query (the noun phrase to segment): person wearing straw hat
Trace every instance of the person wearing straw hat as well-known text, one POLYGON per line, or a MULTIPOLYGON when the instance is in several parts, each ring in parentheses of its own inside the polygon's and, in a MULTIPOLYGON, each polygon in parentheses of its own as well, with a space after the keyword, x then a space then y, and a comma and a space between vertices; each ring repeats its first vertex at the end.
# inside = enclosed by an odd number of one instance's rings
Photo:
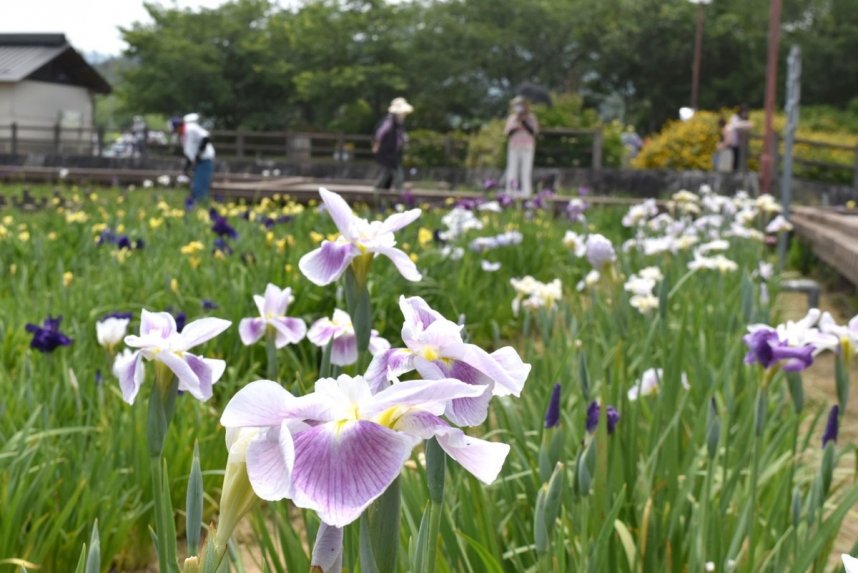
POLYGON ((505 133, 508 139, 508 146, 506 180, 506 193, 511 194, 520 194, 524 197, 530 197, 532 193, 532 170, 534 157, 536 136, 538 132, 538 124, 534 115, 530 112, 526 99, 521 96, 517 96, 510 101, 512 111, 507 120, 505 128, 505 133))
POLYGON ((199 125, 199 115, 195 113, 186 114, 183 118, 171 118, 171 125, 180 138, 186 162, 183 172, 187 173, 190 167, 194 167, 191 189, 193 200, 198 201, 207 199, 214 171, 215 150, 209 139, 210 135, 208 131, 199 125))
POLYGON ((406 116, 413 112, 413 108, 403 96, 393 99, 388 109, 388 114, 380 123, 374 134, 372 142, 372 149, 376 159, 382 169, 381 173, 375 185, 376 190, 393 188, 398 191, 402 189, 404 178, 404 173, 402 167, 402 158, 406 137, 404 123, 406 116))

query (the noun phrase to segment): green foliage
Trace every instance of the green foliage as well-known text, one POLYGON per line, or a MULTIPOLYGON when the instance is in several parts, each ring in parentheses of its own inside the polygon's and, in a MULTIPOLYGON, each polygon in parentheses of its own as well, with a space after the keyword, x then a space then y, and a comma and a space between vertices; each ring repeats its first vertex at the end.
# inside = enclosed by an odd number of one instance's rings
POLYGON ((456 131, 448 133, 441 133, 430 130, 413 130, 408 133, 408 144, 405 152, 404 165, 408 167, 412 166, 419 167, 460 167, 464 165, 469 140, 466 134, 456 131))

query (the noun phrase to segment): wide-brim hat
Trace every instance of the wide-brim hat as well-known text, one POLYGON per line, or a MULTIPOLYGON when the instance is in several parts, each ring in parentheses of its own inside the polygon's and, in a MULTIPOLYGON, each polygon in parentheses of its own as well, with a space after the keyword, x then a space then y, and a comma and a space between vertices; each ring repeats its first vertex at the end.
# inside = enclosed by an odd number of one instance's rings
POLYGON ((393 99, 388 109, 388 113, 399 114, 409 114, 413 112, 414 108, 409 104, 405 98, 401 97, 396 97, 398 98, 393 99))
POLYGON ((183 122, 186 123, 198 123, 200 118, 199 114, 195 113, 189 113, 183 117, 183 122))

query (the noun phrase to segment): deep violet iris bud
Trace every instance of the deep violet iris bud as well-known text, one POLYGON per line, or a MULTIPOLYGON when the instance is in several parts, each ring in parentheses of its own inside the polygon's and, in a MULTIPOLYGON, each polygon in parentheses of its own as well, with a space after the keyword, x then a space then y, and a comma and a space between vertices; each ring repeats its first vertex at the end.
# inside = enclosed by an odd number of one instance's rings
MULTIPOLYGON (((586 431, 591 434, 595 432, 598 426, 601 410, 599 403, 593 400, 588 406, 586 422, 586 431)), ((614 406, 608 405, 606 409, 607 415, 607 427, 609 435, 613 433, 621 417, 614 406)))
POLYGON ((218 238, 214 240, 213 250, 213 254, 219 252, 225 255, 229 255, 233 253, 233 249, 229 245, 223 238, 218 238))
POLYGON ((195 201, 194 201, 193 197, 188 197, 184 202, 184 207, 186 211, 189 211, 193 209, 195 205, 195 201))
POLYGON ((117 240, 117 249, 131 249, 132 247, 131 241, 127 235, 120 235, 117 240))
POLYGON ((97 369, 95 373, 95 379, 94 377, 95 385, 97 386, 101 386, 103 382, 103 377, 100 369, 97 369))
POLYGON ((183 330, 187 320, 187 316, 185 312, 180 311, 173 314, 174 319, 176 323, 176 330, 180 331, 183 330))
POLYGON ((559 383, 554 385, 548 406, 545 415, 544 427, 547 429, 556 427, 559 423, 560 413, 560 406, 561 386, 559 383))
POLYGON ((824 449, 828 442, 831 441, 836 443, 838 434, 839 424, 838 420, 839 418, 839 405, 833 405, 830 411, 824 433, 822 437, 822 446, 824 449))
POLYGON ((109 318, 122 319, 126 319, 130 320, 133 316, 131 312, 114 312, 104 315, 101 319, 102 321, 109 318))
POLYGON ((43 323, 42 327, 29 323, 25 327, 27 331, 33 334, 30 347, 44 353, 51 352, 60 346, 69 346, 73 341, 59 330, 59 325, 62 319, 61 315, 53 319, 49 316, 43 323))
POLYGON ((209 310, 213 310, 219 308, 219 305, 213 301, 209 299, 203 299, 202 302, 202 308, 207 311, 209 310))
POLYGON ((142 250, 145 246, 144 240, 140 239, 135 239, 133 242, 133 248, 138 250, 142 250))

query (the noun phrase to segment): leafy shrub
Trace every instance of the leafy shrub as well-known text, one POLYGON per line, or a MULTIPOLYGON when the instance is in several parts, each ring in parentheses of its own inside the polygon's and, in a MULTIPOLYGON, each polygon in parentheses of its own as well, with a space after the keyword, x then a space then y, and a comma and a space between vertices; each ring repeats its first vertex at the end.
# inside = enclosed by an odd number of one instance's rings
POLYGON ((443 166, 460 167, 465 164, 468 142, 467 134, 457 131, 443 133, 431 130, 415 130, 408 133, 409 140, 405 151, 404 164, 409 167, 438 167, 443 166))
MULTIPOLYGON (((647 142, 633 163, 634 167, 642 169, 710 170, 720 136, 717 121, 720 114, 710 111, 699 111, 688 121, 669 121, 662 130, 647 142)), ((800 140, 850 146, 846 149, 816 146, 806 143, 797 143, 794 147, 794 172, 796 177, 835 183, 851 183, 855 157, 855 149, 858 145, 858 135, 849 133, 850 123, 841 124, 840 131, 835 131, 837 114, 831 111, 824 112, 822 107, 812 108, 810 126, 806 127, 803 109, 796 136, 800 140), (833 131, 816 131, 812 128, 828 126, 833 131)), ((754 170, 758 168, 758 158, 762 151, 762 139, 752 137, 750 145, 749 169, 754 170)), ((764 123, 764 111, 751 111, 750 118, 755 127, 754 132, 759 134, 764 123)), ((786 124, 786 114, 780 113, 775 115, 773 122, 775 133, 782 134, 786 124)), ((732 110, 721 110, 720 117, 729 118, 732 110)))

